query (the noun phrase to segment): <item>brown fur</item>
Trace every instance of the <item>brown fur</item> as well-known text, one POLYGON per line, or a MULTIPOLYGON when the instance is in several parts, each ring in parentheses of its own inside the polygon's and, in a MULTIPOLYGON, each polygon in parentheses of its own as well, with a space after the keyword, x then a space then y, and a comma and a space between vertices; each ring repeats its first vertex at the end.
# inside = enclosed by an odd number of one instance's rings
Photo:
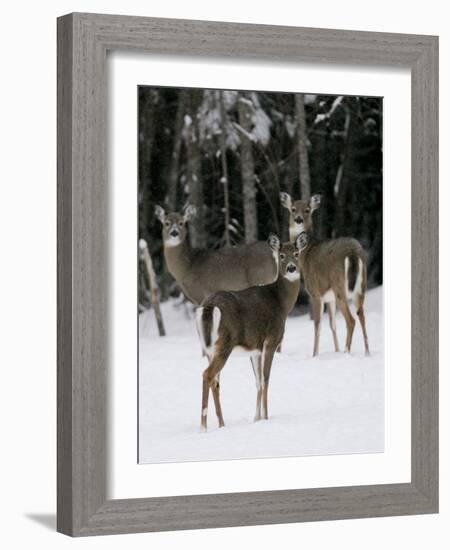
MULTIPOLYGON (((354 292, 359 270, 359 261, 362 261, 361 289, 354 299, 363 334, 366 354, 369 354, 368 340, 365 323, 364 306, 364 299, 367 288, 367 262, 366 255, 361 245, 356 239, 345 237, 322 240, 313 238, 313 223, 312 214, 320 205, 320 194, 314 195, 308 200, 293 201, 287 193, 280 193, 281 204, 290 211, 289 229, 291 241, 295 237, 295 233, 301 223, 302 228, 308 235, 309 240, 306 248, 301 252, 300 265, 306 289, 311 297, 314 322, 314 346, 313 355, 317 355, 319 351, 320 324, 323 308, 323 297, 330 289, 334 293, 337 305, 343 314, 347 328, 346 351, 350 352, 355 321, 350 311, 348 304, 347 290, 354 292), (347 257, 349 262, 347 276, 347 282, 345 276, 345 261, 347 257)), ((339 351, 334 318, 334 312, 335 306, 333 302, 328 302, 328 309, 335 347, 335 351, 339 351)))
MULTIPOLYGON (((362 258, 364 266, 366 262, 366 255, 359 242, 355 239, 346 237, 324 240, 315 239, 310 235, 310 239, 304 251, 302 251, 300 262, 301 269, 307 291, 312 296, 322 296, 329 290, 335 290, 342 299, 346 299, 345 278, 345 258, 349 257, 348 283, 349 290, 353 291, 358 273, 358 260, 362 258)), ((363 275, 362 289, 365 293, 366 285, 365 278, 363 275)))
POLYGON ((278 272, 278 267, 270 247, 266 241, 259 241, 252 244, 221 248, 216 250, 193 249, 190 245, 187 236, 187 222, 195 213, 190 206, 184 214, 176 213, 166 214, 161 207, 157 207, 157 214, 163 226, 164 255, 168 269, 188 298, 197 305, 208 296, 214 292, 221 290, 241 290, 253 286, 267 284, 276 280, 278 272), (170 239, 170 233, 173 229, 178 233, 180 242, 175 246, 168 246, 170 239))
POLYGON ((210 364, 203 374, 202 425, 206 430, 206 423, 209 388, 212 391, 220 427, 224 425, 220 404, 218 377, 234 347, 240 347, 254 353, 252 362, 257 382, 257 405, 255 420, 261 419, 261 405, 264 419, 268 417, 267 402, 267 392, 273 356, 283 337, 286 319, 293 307, 297 298, 300 286, 300 276, 295 280, 287 280, 286 275, 292 270, 298 273, 299 250, 306 245, 306 235, 300 235, 295 243, 284 243, 279 250, 279 274, 276 281, 268 285, 258 286, 239 291, 216 292, 202 302, 201 319, 197 320, 202 326, 205 346, 213 345, 213 349, 210 353, 210 364), (211 320, 214 308, 218 308, 221 314, 218 330, 218 340, 212 343, 206 333, 211 332, 211 320))

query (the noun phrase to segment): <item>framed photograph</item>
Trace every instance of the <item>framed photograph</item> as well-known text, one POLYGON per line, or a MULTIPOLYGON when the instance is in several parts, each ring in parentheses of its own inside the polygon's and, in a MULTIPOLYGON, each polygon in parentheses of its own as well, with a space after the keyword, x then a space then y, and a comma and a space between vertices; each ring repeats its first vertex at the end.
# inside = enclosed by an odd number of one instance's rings
POLYGON ((76 536, 432 513, 438 512, 438 37, 72 13, 58 19, 58 531, 76 536))

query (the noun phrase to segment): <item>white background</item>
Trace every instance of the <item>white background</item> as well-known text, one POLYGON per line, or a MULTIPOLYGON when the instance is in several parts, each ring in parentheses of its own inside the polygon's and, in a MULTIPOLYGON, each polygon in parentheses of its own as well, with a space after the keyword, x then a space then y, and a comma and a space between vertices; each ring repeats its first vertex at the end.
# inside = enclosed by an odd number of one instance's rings
MULTIPOLYGON (((410 482, 410 321, 401 327, 393 320, 396 312, 401 310, 405 320, 410 318, 410 275, 401 271, 411 263, 410 247, 398 247, 394 238, 385 239, 384 247, 385 351, 385 448, 383 453, 299 457, 285 459, 207 461, 161 465, 136 463, 137 379, 128 366, 137 360, 135 241, 137 189, 130 191, 130 181, 137 181, 137 118, 137 83, 195 86, 265 89, 308 92, 383 96, 384 132, 383 180, 384 184, 383 209, 384 235, 391 236, 401 222, 406 240, 410 238, 410 119, 411 115, 410 92, 411 81, 409 71, 378 68, 374 70, 358 67, 324 67, 308 64, 282 67, 278 64, 257 64, 242 61, 238 67, 231 61, 181 61, 155 56, 139 56, 120 52, 109 59, 110 128, 121 128, 109 138, 109 172, 111 191, 111 270, 113 274, 110 301, 112 319, 111 358, 112 385, 109 402, 110 433, 112 441, 108 456, 113 457, 110 475, 110 497, 129 498, 183 494, 217 493, 379 483, 410 482), (400 212, 394 206, 403 202, 400 212)), ((222 457, 228 454, 223 448, 222 457)))
MULTIPOLYGON (((89 547, 176 548, 226 548, 251 544, 261 548, 271 548, 275 545, 321 548, 389 548, 400 541, 404 548, 446 548, 448 544, 450 512, 449 470, 450 458, 449 354, 446 348, 441 350, 441 513, 437 516, 374 519, 280 526, 269 526, 72 540, 54 533, 55 494, 56 328, 56 184, 56 35, 55 16, 72 11, 90 11, 142 15, 296 25, 362 30, 440 34, 440 95, 444 100, 440 108, 441 132, 441 182, 449 182, 448 137, 450 83, 450 31, 444 2, 430 0, 426 3, 414 1, 408 3, 380 0, 364 5, 358 0, 324 0, 318 5, 281 0, 267 4, 229 0, 225 2, 167 0, 163 3, 128 1, 73 1, 43 2, 9 2, 2 10, 1 56, 2 80, 0 88, 1 174, 1 269, 0 298, 2 383, 1 388, 2 449, 1 488, 2 546, 13 548, 31 544, 48 548, 89 547)), ((445 248, 450 222, 444 207, 450 200, 448 185, 443 185, 441 195, 441 238, 445 248)), ((442 256, 441 281, 450 280, 448 251, 442 256)), ((441 285, 442 317, 450 305, 448 285, 441 285)), ((442 342, 448 337, 448 322, 442 318, 442 342)))

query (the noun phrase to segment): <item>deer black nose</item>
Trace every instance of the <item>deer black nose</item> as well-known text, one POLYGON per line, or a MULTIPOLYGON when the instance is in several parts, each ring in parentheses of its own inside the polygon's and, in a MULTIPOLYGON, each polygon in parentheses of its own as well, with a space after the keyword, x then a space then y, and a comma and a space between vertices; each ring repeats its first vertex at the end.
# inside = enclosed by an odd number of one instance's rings
POLYGON ((289 266, 288 264, 287 271, 290 273, 294 273, 296 270, 296 266, 292 264, 290 264, 289 266))
POLYGON ((177 237, 179 234, 177 230, 173 230, 170 232, 170 236, 173 237, 177 237))
POLYGON ((295 221, 298 225, 299 224, 303 223, 303 218, 299 216, 298 215, 295 219, 295 221))

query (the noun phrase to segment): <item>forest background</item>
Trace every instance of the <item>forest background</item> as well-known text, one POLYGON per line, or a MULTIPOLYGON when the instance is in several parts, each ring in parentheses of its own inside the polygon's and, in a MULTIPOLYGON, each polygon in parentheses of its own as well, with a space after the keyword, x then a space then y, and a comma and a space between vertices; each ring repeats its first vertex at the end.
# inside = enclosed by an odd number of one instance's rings
MULTIPOLYGON (((180 211, 189 203, 197 206, 197 216, 189 223, 189 236, 192 247, 213 248, 266 239, 272 231, 288 241, 288 213, 279 203, 279 191, 287 191, 294 199, 307 198, 318 191, 322 193, 321 207, 314 213, 314 234, 320 238, 351 236, 359 240, 368 254, 368 278, 370 287, 382 284, 383 269, 382 168, 382 98, 370 97, 213 90, 140 86, 139 91, 139 144, 139 237, 147 241, 157 277, 161 301, 181 293, 165 266, 160 222, 154 216, 154 204, 160 204, 168 211, 180 211)), ((149 281, 144 265, 139 263, 139 306, 141 311, 150 307, 149 281)))

